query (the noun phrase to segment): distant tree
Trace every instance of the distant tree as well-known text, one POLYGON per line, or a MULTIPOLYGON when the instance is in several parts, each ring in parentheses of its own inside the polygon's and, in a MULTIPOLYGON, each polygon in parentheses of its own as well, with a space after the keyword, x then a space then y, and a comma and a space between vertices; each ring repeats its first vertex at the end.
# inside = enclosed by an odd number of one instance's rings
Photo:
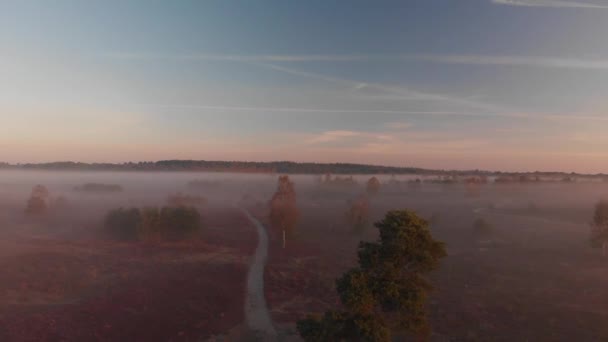
POLYGON ((280 176, 278 182, 278 187, 270 202, 270 222, 273 228, 281 232, 283 236, 283 249, 286 245, 286 235, 292 235, 299 218, 299 211, 297 207, 297 202, 294 184, 289 178, 288 176, 280 176))
POLYGON ((591 246, 594 248, 601 248, 604 256, 608 253, 608 201, 604 200, 600 200, 595 207, 594 213, 591 225, 591 246))
POLYGON ((45 186, 41 185, 36 185, 32 190, 31 194, 28 200, 27 200, 25 212, 27 216, 39 216, 44 214, 48 211, 49 203, 49 197, 50 195, 48 190, 45 186))
POLYGON ((387 212, 385 219, 375 224, 380 232, 380 239, 376 242, 361 242, 358 251, 359 266, 345 273, 335 284, 344 309, 340 311, 334 310, 327 311, 322 317, 311 316, 297 323, 298 332, 307 342, 318 341, 391 341, 391 331, 404 331, 419 335, 428 333, 426 306, 427 296, 432 287, 426 278, 427 274, 439 266, 439 260, 446 256, 444 243, 434 240, 428 228, 428 222, 409 210, 387 212))
POLYGON ((353 228, 353 232, 358 233, 362 233, 369 222, 370 211, 370 207, 369 200, 366 196, 360 196, 354 200, 348 202, 348 209, 346 215, 346 219, 348 224, 353 228))
POLYGON ((375 177, 370 178, 366 184, 366 190, 369 196, 370 195, 375 195, 379 192, 381 185, 379 180, 374 176, 375 177))
POLYGON ((488 222, 482 218, 477 218, 473 223, 473 231, 476 235, 480 236, 484 236, 486 237, 492 234, 494 229, 492 225, 488 222))

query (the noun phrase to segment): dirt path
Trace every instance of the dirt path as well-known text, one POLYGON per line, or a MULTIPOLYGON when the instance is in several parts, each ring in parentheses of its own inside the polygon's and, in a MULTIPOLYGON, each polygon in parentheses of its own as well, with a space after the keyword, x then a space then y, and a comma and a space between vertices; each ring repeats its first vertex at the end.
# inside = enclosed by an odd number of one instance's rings
POLYGON ((245 313, 247 326, 256 333, 257 337, 261 340, 272 341, 277 339, 277 334, 272 322, 267 306, 264 294, 264 270, 266 265, 268 254, 268 238, 265 227, 244 208, 243 212, 256 228, 258 236, 258 245, 250 265, 247 281, 247 295, 245 305, 245 313))

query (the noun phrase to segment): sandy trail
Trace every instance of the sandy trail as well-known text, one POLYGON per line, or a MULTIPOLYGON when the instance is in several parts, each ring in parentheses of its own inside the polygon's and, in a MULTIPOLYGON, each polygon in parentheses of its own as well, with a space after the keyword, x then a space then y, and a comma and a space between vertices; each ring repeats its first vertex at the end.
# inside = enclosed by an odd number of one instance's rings
POLYGON ((254 217, 248 211, 243 208, 243 212, 256 228, 258 236, 258 245, 250 265, 247 281, 247 295, 245 305, 245 311, 246 321, 248 328, 255 332, 256 336, 261 340, 272 341, 277 339, 277 334, 272 322, 267 306, 264 294, 264 270, 266 265, 268 254, 268 238, 265 227, 254 217))

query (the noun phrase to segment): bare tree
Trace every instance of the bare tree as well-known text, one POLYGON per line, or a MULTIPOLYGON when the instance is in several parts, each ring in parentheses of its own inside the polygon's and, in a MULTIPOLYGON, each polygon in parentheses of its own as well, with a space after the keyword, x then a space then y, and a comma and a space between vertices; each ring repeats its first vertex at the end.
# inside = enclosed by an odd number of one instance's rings
POLYGON ((293 182, 289 178, 288 176, 280 176, 278 182, 278 187, 270 202, 270 222, 273 228, 282 232, 283 240, 283 249, 286 245, 286 236, 292 234, 299 218, 299 211, 297 207, 296 194, 293 182))

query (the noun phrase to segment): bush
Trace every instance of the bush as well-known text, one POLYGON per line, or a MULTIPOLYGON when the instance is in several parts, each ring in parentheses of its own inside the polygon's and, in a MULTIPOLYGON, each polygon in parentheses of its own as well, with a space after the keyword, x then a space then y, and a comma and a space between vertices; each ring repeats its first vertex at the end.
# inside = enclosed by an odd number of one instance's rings
POLYGON ((163 239, 174 240, 184 239, 193 237, 197 233, 199 232, 202 226, 202 219, 200 214, 196 208, 180 206, 182 207, 163 207, 160 211, 160 219, 161 235, 163 239))
POLYGON ((150 207, 140 209, 139 214, 141 219, 137 227, 136 226, 138 239, 142 241, 157 241, 161 240, 162 222, 160 211, 156 208, 150 207))
POLYGON ((145 208, 141 209, 137 208, 125 209, 121 208, 110 211, 106 216, 104 223, 104 227, 108 236, 114 239, 125 241, 147 241, 170 240, 179 240, 193 237, 202 227, 202 219, 198 210, 192 207, 167 207, 159 208, 145 208))

